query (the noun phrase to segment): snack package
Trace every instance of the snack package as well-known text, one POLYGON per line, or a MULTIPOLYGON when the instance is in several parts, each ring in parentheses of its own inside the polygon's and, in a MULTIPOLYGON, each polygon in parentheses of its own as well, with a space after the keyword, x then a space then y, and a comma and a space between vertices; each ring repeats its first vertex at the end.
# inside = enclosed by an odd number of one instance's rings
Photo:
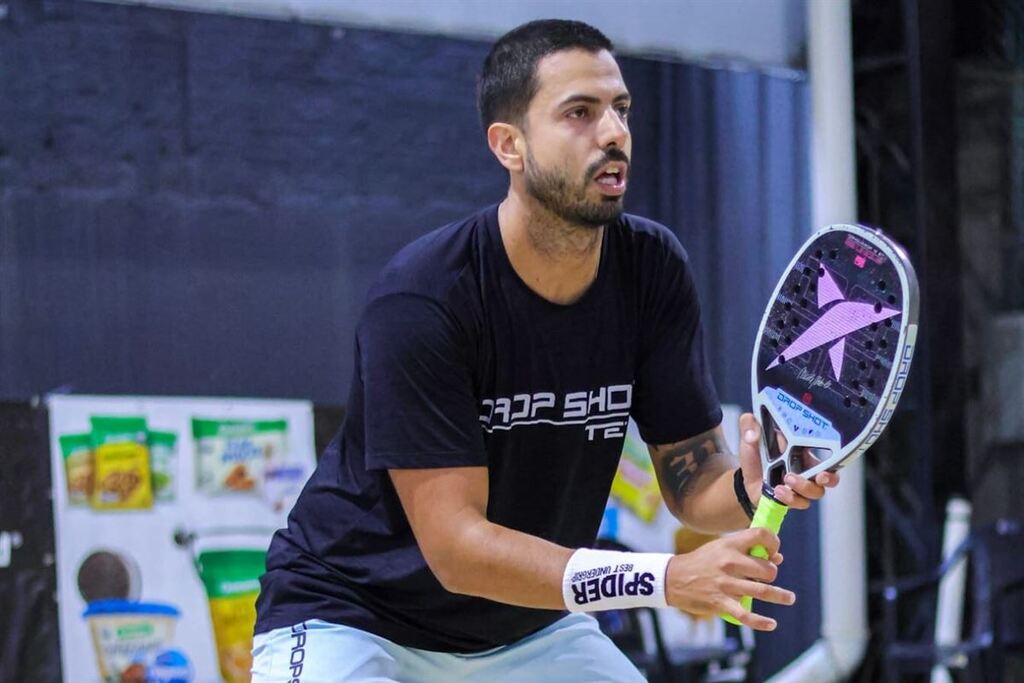
POLYGON ((169 502, 175 500, 175 489, 177 478, 177 434, 170 432, 148 431, 148 441, 152 478, 152 484, 154 499, 158 502, 169 502))
POLYGON ((250 549, 224 549, 220 550, 208 550, 200 553, 197 560, 197 566, 208 597, 210 614, 222 678, 228 683, 248 683, 252 661, 252 635, 256 617, 255 604, 260 589, 259 578, 265 571, 266 551, 250 549))
POLYGON ((152 507, 153 500, 149 450, 147 446, 147 430, 145 417, 97 417, 91 417, 95 475, 92 495, 90 501, 94 509, 142 509, 152 507))
POLYGON ((195 441, 196 473, 196 487, 199 492, 210 494, 257 492, 262 488, 266 469, 278 466, 287 460, 287 420, 219 420, 192 418, 192 428, 195 441))
POLYGON ((87 505, 93 488, 94 470, 94 462, 91 438, 90 433, 60 435, 59 441, 63 458, 68 499, 68 505, 87 505))

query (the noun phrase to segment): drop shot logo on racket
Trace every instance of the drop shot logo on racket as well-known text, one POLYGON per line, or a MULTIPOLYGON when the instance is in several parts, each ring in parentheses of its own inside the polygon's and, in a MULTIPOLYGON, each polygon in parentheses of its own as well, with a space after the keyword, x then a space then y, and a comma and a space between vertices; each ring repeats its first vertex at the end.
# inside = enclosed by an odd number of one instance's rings
POLYGON ((763 404, 771 407, 771 414, 775 417, 775 421, 785 425, 791 433, 823 439, 839 440, 840 436, 831 421, 810 408, 806 404, 779 388, 775 387, 767 387, 759 394, 763 404))
POLYGON ((787 406, 804 420, 821 429, 832 429, 831 423, 808 408, 782 390, 776 390, 776 401, 783 405, 787 406))

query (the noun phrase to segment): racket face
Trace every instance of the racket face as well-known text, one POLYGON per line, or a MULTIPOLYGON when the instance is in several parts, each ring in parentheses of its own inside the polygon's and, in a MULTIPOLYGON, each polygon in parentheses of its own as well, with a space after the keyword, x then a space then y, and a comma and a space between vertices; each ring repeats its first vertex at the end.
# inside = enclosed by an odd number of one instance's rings
POLYGON ((838 469, 864 451, 876 439, 893 413, 908 374, 917 330, 918 289, 915 274, 901 247, 880 232, 861 226, 837 225, 820 230, 805 243, 782 277, 767 308, 755 344, 752 366, 753 405, 764 428, 761 452, 765 484, 777 486, 788 471, 810 477, 821 471, 838 469))

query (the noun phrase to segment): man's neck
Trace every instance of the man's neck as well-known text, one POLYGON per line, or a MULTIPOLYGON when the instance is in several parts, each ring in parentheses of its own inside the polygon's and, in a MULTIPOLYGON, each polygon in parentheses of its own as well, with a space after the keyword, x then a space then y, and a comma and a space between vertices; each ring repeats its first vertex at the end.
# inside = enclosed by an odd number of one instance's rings
POLYGON ((511 191, 499 207, 498 216, 501 237, 512 267, 527 286, 544 299, 562 305, 571 304, 580 298, 595 280, 599 268, 604 227, 596 228, 571 224, 559 218, 530 198, 511 191))

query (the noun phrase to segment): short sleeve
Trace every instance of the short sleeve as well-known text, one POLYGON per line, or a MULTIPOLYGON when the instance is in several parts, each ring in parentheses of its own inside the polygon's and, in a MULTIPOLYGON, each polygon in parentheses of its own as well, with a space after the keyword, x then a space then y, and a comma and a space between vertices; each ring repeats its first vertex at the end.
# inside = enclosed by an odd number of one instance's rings
POLYGON ((371 302, 364 313, 357 331, 360 378, 363 386, 366 451, 368 469, 405 468, 427 468, 486 465, 486 454, 481 431, 464 333, 438 303, 428 298, 409 294, 391 294, 371 302))
POLYGON ((641 301, 640 349, 632 415, 645 442, 651 444, 673 443, 702 433, 720 424, 722 413, 706 356, 700 306, 686 253, 674 235, 665 230, 656 250, 642 267, 649 286, 641 301))

